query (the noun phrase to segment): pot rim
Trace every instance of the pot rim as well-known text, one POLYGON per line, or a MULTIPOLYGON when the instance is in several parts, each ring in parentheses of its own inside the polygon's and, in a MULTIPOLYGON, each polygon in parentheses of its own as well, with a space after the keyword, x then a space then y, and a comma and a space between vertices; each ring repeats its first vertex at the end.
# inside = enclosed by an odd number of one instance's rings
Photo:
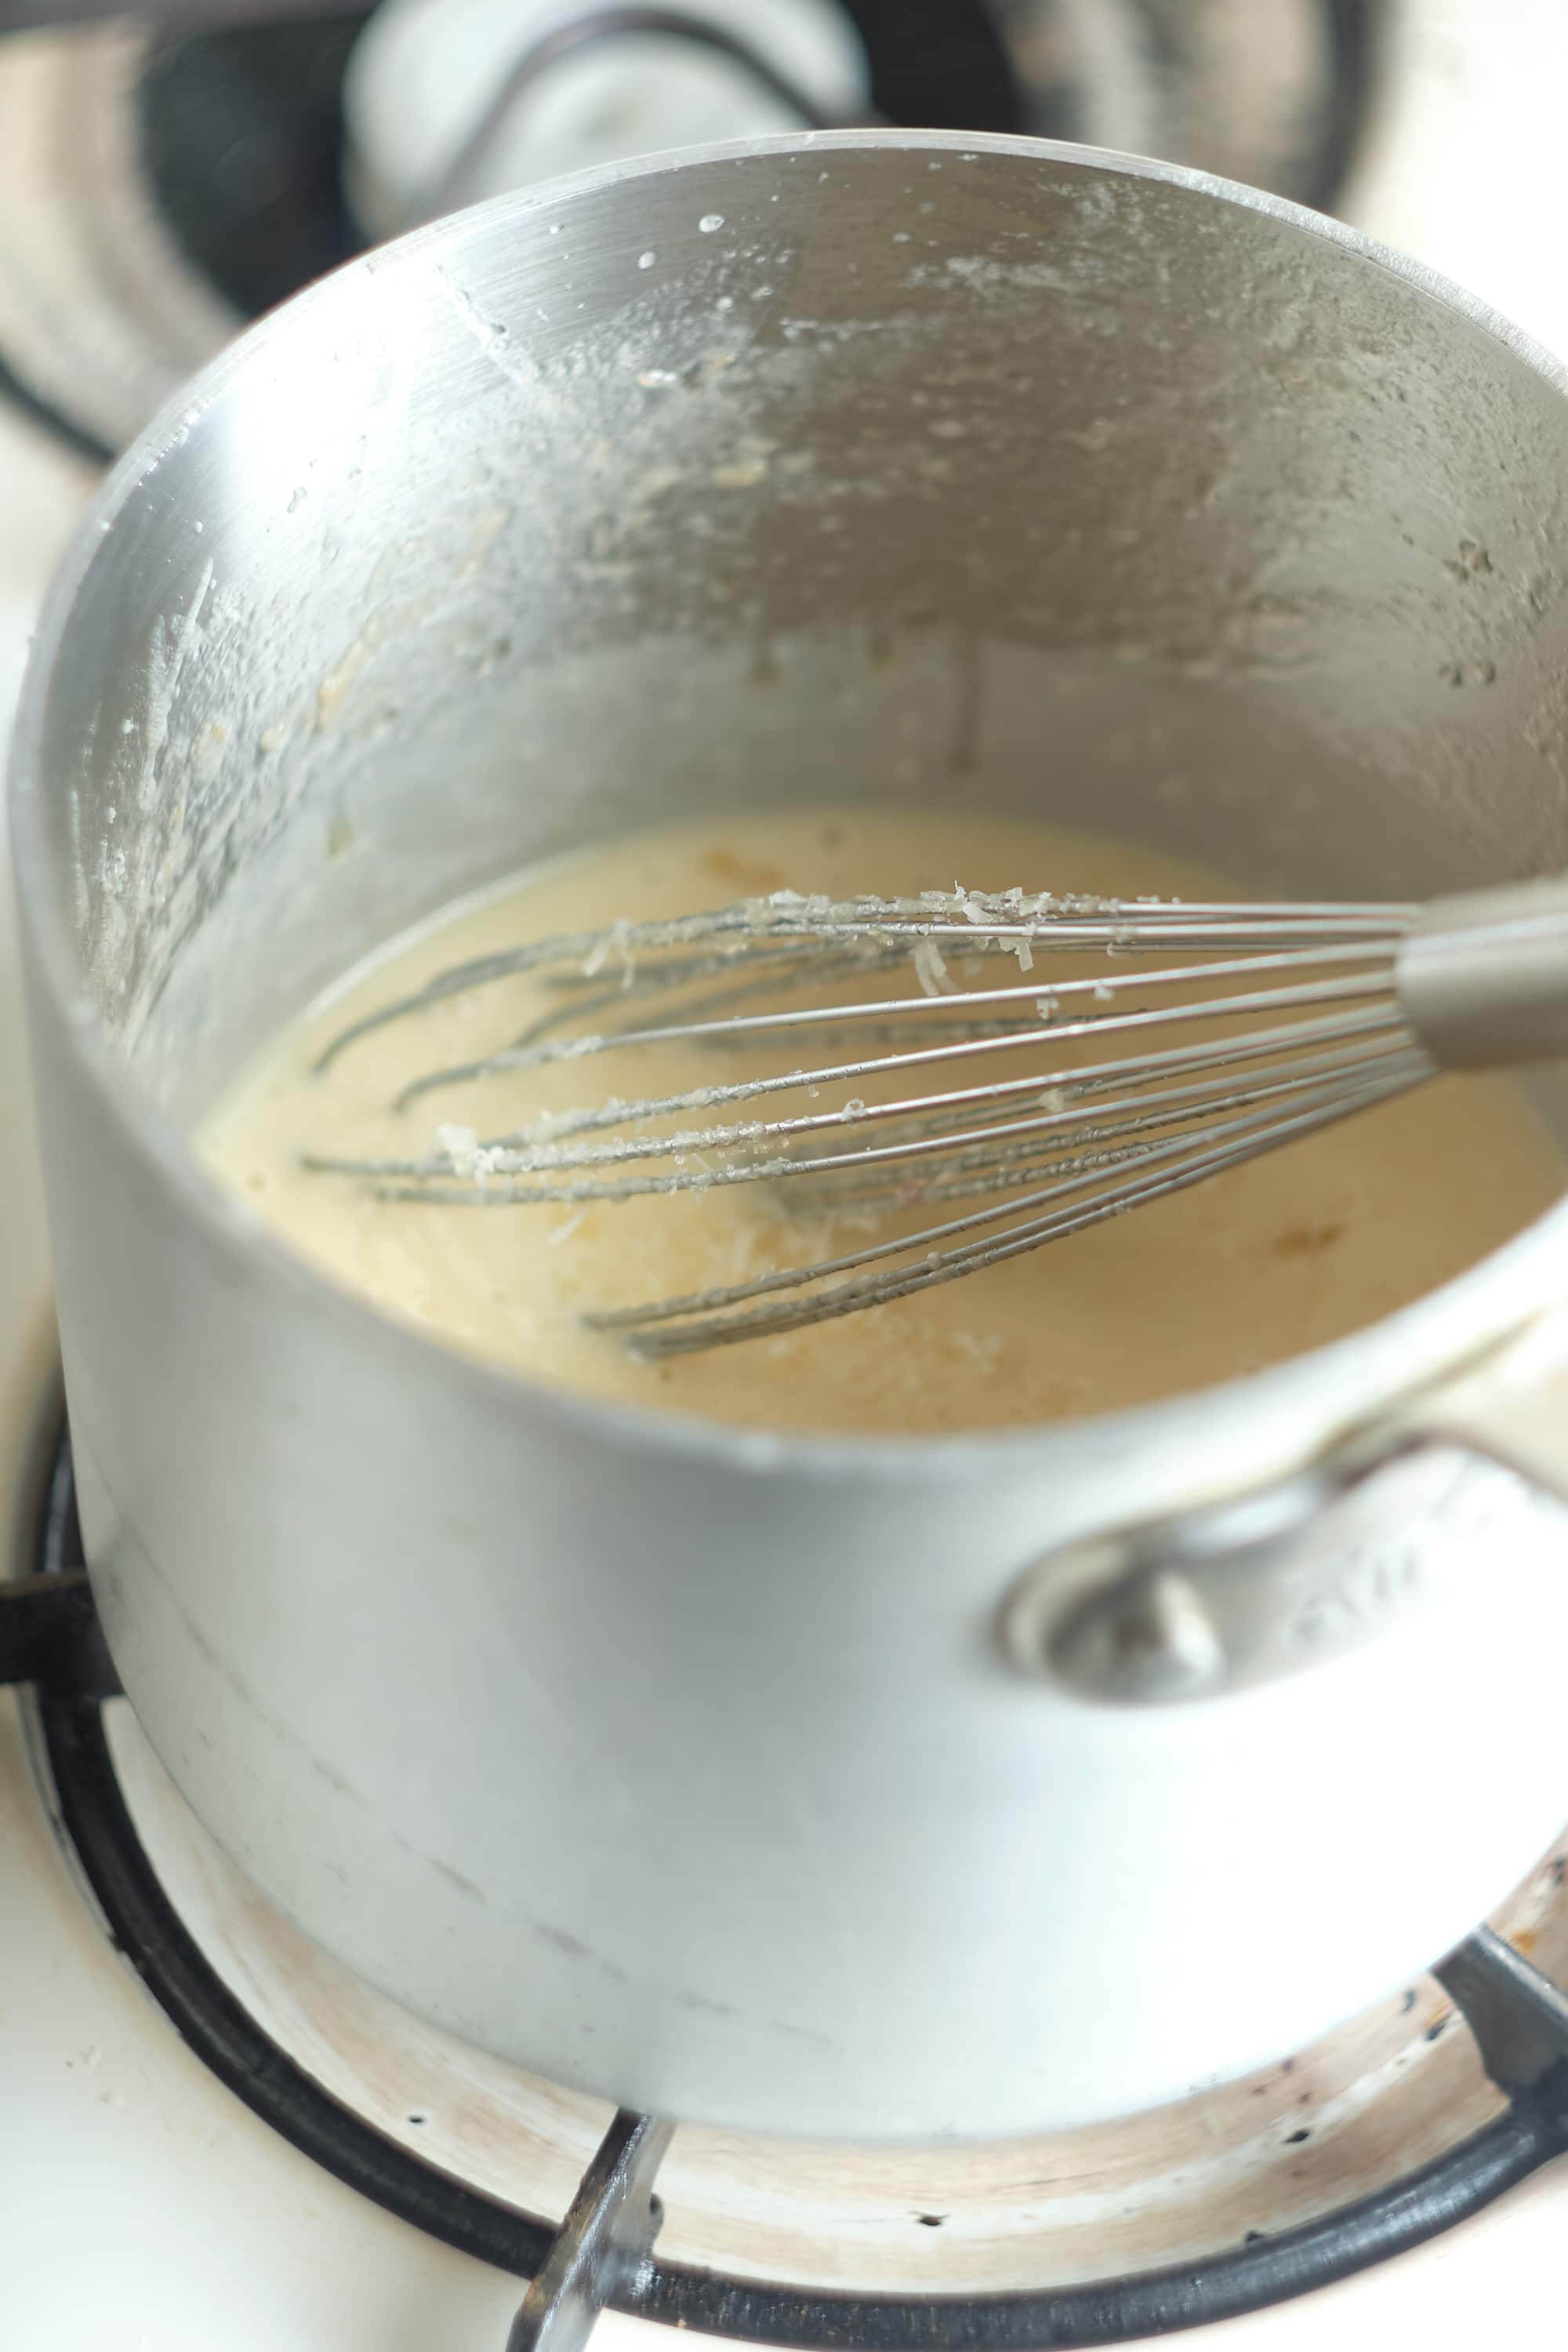
POLYGON ((1195 1465, 1210 1454, 1247 1476, 1306 1458, 1344 1427, 1500 1339, 1568 1295, 1568 1197, 1468 1271, 1363 1329, 1256 1372, 1119 1411, 998 1430, 900 1436, 779 1432, 596 1400, 470 1355, 339 1286, 295 1253, 205 1171, 182 1129, 141 1087, 81 992, 58 894, 42 884, 48 868, 42 746, 46 705, 79 594, 117 517, 203 414, 277 337, 279 323, 333 299, 339 278, 405 266, 454 243, 454 232, 561 211, 585 193, 756 157, 896 150, 968 162, 996 155, 1163 183, 1284 224, 1384 271, 1479 327, 1567 398, 1568 367, 1484 302, 1421 263, 1344 224, 1274 194, 1171 163, 1089 146, 997 134, 888 129, 817 132, 694 146, 599 166, 503 195, 424 226, 342 266, 247 330, 168 402, 109 473, 69 543, 40 611, 17 707, 9 764, 10 826, 21 927, 82 1076, 106 1104, 126 1144, 211 1244, 352 1337, 407 1351, 410 1364, 437 1357, 483 1413, 515 1413, 521 1402, 572 1437, 602 1439, 655 1457, 702 1457, 729 1471, 803 1474, 819 1482, 939 1483, 986 1474, 1047 1474, 1068 1456, 1111 1464, 1132 1449, 1180 1443, 1195 1465))

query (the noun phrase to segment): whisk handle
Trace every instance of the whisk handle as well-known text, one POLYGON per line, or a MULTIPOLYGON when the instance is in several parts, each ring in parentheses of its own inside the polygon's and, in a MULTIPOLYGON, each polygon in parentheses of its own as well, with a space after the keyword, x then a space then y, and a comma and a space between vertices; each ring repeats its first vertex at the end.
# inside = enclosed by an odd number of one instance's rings
POLYGON ((1555 878, 1454 896, 1431 902, 1395 954, 1394 981, 1400 1009, 1420 1044, 1444 1066, 1457 1069, 1514 1066, 1568 1055, 1568 878, 1555 878))

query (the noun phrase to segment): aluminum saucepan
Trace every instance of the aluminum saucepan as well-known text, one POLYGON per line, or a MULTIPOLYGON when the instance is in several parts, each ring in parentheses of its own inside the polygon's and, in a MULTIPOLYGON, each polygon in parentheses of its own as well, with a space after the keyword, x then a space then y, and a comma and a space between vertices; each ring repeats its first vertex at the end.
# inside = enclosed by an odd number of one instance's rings
POLYGON ((259 1885, 329 1949, 428 2019, 542 2073, 640 2107, 764 2131, 867 2137, 1022 2133, 1135 2108, 1279 2054, 1405 1982, 1509 1892, 1568 1816, 1568 1217, 1561 1208, 1467 1276, 1358 1336, 1241 1381, 1115 1416, 932 1443, 783 1438, 611 1410, 470 1362, 337 1292, 211 1184, 186 1139, 241 1056, 374 943, 490 877, 637 823, 838 794, 1044 814, 1204 855, 1274 893, 1422 895, 1568 866, 1568 403, 1560 369, 1473 301, 1327 219, 1161 164, 998 138, 842 133, 647 161, 500 200, 353 263, 245 335, 122 461, 70 553, 42 622, 16 741, 13 815, 69 1405, 94 1588, 131 1704, 190 1805, 259 1885))

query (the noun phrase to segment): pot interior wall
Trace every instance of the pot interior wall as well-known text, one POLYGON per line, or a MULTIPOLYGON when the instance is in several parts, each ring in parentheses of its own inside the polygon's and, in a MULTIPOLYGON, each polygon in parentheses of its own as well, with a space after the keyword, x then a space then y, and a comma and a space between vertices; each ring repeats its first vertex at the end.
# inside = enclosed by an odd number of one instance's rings
POLYGON ((89 993, 142 1078, 180 1118, 195 1116, 241 1054, 348 964, 440 903, 542 856, 672 814, 838 798, 973 803, 1209 855, 1245 883, 1284 892, 1415 894, 1568 865, 1562 486, 1568 483, 1568 404, 1487 331, 1403 279, 1304 227, 1193 189, 1071 161, 831 145, 706 163, 578 193, 509 201, 357 266, 264 325, 142 471, 93 557, 44 713, 58 872, 89 993))

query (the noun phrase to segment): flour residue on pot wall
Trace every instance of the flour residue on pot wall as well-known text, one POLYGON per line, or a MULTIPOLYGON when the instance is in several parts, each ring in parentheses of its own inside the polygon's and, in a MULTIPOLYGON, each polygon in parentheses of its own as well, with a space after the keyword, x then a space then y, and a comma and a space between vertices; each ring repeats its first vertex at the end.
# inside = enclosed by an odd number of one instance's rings
MULTIPOLYGON (((781 759, 751 779, 757 703, 731 682, 761 647, 797 708, 803 768, 836 759, 810 681, 831 678, 846 784, 879 792, 865 751, 878 712, 941 702, 936 684, 849 679, 837 640, 871 625, 943 666, 949 643, 984 646, 988 702, 1034 647, 1035 734, 988 713, 975 798, 1006 807, 1037 792, 1068 822, 1106 823, 1076 684, 1121 664, 1141 713, 1169 698, 1169 796, 1143 779, 1157 840, 1189 847, 1205 800, 1228 840, 1245 805, 1263 883, 1295 845, 1303 885, 1407 891, 1568 858, 1568 836, 1530 776, 1558 773, 1561 490, 1514 490, 1515 453, 1559 428, 1487 337, 1444 314, 1446 341, 1426 334, 1420 297, 1380 281, 1291 222, 1232 219, 1188 188, 1089 175, 1043 153, 1022 183, 982 151, 926 160, 885 151, 869 177, 826 149, 724 167, 725 198, 651 243, 628 244, 598 197, 537 218, 537 236, 476 228, 472 253, 386 252, 278 324, 313 364, 270 373, 265 443, 231 500, 222 393, 163 455, 100 555, 127 583, 102 646, 93 740, 112 749, 81 809, 81 909, 105 1011, 160 1093, 195 1103, 237 1043, 214 976, 244 967, 254 999, 247 1045, 383 933, 492 875, 682 797, 694 764, 689 713, 729 733, 752 793, 788 792, 781 759), (155 623, 135 582, 141 540, 173 493, 187 519, 155 623), (1280 789, 1247 768, 1258 731, 1297 744, 1280 789), (440 824, 420 804, 430 774, 447 781, 440 824), (508 249, 505 280, 486 277, 487 236, 508 249), (440 394, 421 376, 421 352, 444 352, 440 394), (1190 688, 1214 690, 1206 723, 1193 723, 1190 688)), ((947 780, 918 760, 918 790, 942 794, 947 780)))

